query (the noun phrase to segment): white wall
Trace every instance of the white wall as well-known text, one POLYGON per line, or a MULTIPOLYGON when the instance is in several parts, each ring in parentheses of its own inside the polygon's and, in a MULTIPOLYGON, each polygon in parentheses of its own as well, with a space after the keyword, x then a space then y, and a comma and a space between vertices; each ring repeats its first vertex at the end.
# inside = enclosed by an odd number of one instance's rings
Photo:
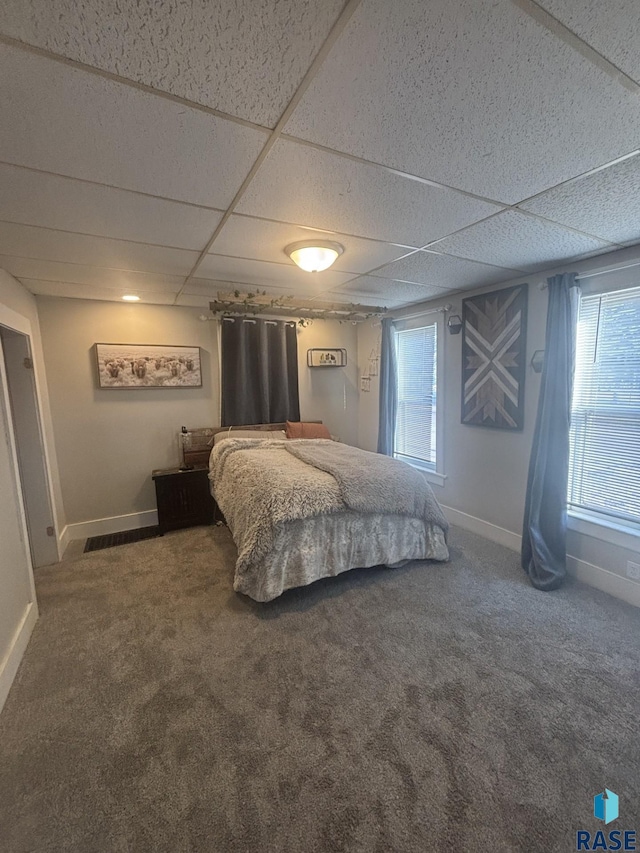
MULTIPOLYGON (((201 322, 202 310, 195 308, 102 302, 87 300, 37 297, 49 383, 56 444, 70 536, 74 538, 108 530, 105 526, 72 526, 103 519, 116 518, 109 526, 114 530, 154 522, 155 498, 151 470, 178 464, 177 434, 181 426, 198 427, 219 425, 218 322, 201 322), (96 386, 94 343, 107 342, 194 345, 202 348, 203 388, 102 390, 96 386)), ((353 443, 357 441, 356 330, 352 325, 318 321, 298 333, 301 418, 323 420, 332 432, 353 443), (306 366, 307 348, 347 346, 349 361, 347 369, 309 370, 306 366)))
MULTIPOLYGON (((529 282, 525 393, 525 423, 523 432, 517 432, 464 425, 460 422, 462 334, 455 336, 445 333, 445 360, 439 383, 438 403, 444 406, 443 452, 444 486, 433 485, 436 496, 442 504, 453 509, 452 520, 473 526, 475 518, 486 524, 474 527, 514 547, 519 547, 524 509, 526 482, 541 378, 529 365, 533 351, 545 348, 547 293, 538 287, 549 275, 570 270, 585 273, 592 269, 629 261, 639 256, 637 247, 546 272, 436 300, 393 313, 398 317, 451 304, 451 314, 462 314, 462 298, 524 282, 529 282)), ((640 538, 624 537, 624 545, 607 541, 600 535, 587 535, 570 529, 567 543, 573 570, 590 582, 597 584, 597 570, 609 572, 624 580, 626 598, 640 601, 640 584, 633 584, 625 578, 627 560, 638 560, 640 538)), ((361 394, 358 441, 364 449, 375 450, 377 441, 377 412, 379 385, 377 379, 372 381, 370 394, 361 394)), ((376 330, 369 325, 360 327, 358 332, 359 368, 363 369, 376 330)))
POLYGON ((338 436, 345 443, 354 445, 358 443, 359 394, 358 389, 358 351, 356 327, 348 323, 315 320, 313 325, 298 331, 299 393, 300 391, 301 420, 322 420, 332 434, 338 436), (347 349, 347 366, 343 368, 307 368, 307 349, 343 347, 347 349))
MULTIPOLYGON (((359 399, 358 432, 357 446, 367 450, 376 451, 377 445, 379 414, 379 376, 371 379, 369 392, 361 391, 359 399)), ((372 352, 380 350, 381 328, 377 320, 360 324, 357 328, 358 358, 358 380, 368 369, 369 358, 372 352)))

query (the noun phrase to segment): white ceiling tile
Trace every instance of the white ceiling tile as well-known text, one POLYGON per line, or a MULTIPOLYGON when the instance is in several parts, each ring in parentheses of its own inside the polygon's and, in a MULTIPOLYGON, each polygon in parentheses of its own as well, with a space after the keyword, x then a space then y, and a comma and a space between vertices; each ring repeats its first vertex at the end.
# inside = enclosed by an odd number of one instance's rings
POLYGON ((431 252, 421 251, 374 271, 375 276, 449 289, 485 285, 508 280, 522 274, 519 270, 486 265, 431 252))
POLYGON ((635 156, 592 175, 555 188, 536 198, 521 205, 523 209, 539 214, 555 221, 617 243, 640 241, 640 156, 635 156))
MULTIPOLYGON (((237 289, 242 292, 250 292, 251 288, 240 285, 236 282, 232 282, 220 280, 214 280, 195 278, 186 283, 184 293, 192 295, 205 295, 212 300, 217 297, 218 292, 233 292, 237 289)), ((279 286, 261 286, 260 291, 266 291, 268 295, 278 296, 282 295, 289 296, 293 295, 294 291, 291 287, 279 286)))
POLYGON ((31 53, 0 45, 0 79, 11 80, 11 86, 0 86, 0 160, 124 188, 223 209, 228 206, 264 144, 266 137, 262 132, 231 122, 31 53))
POLYGON ((67 178, 60 177, 19 167, 0 164, 0 220, 9 221, 101 236, 200 250, 210 237, 222 216, 220 212, 67 178))
POLYGON ((4 269, 20 280, 26 279, 101 286, 112 288, 122 288, 123 292, 164 291, 175 293, 180 289, 184 280, 184 276, 175 276, 108 269, 87 265, 62 263, 53 261, 34 260, 0 255, 0 268, 4 269))
MULTIPOLYGON (((32 280, 24 278, 20 282, 31 292, 37 295, 105 301, 121 301, 123 292, 122 288, 113 288, 75 284, 63 282, 32 280)), ((159 291, 140 292, 140 303, 129 303, 132 307, 136 304, 154 304, 173 305, 175 297, 173 293, 159 291)))
POLYGON ((58 54, 248 120, 274 127, 343 7, 343 0, 280 0, 276 2, 249 0, 220 0, 195 3, 190 0, 143 0, 121 4, 108 0, 85 0, 80 4, 74 0, 4 0, 0 7, 0 32, 58 54))
POLYGON ((227 221, 212 248, 216 253, 282 263, 288 261, 284 249, 288 244, 303 240, 322 239, 336 241, 344 246, 345 251, 330 268, 334 271, 364 272, 407 254, 411 249, 387 243, 361 239, 331 231, 327 231, 274 221, 253 218, 234 214, 227 221))
POLYGON ((448 292, 448 288, 440 288, 378 278, 373 276, 365 275, 358 278, 324 296, 328 298, 339 293, 359 301, 365 299, 370 303, 391 308, 422 301, 444 295, 448 292))
POLYGON ((286 140, 280 140, 275 145, 240 201, 238 212, 297 223, 412 246, 419 246, 496 212, 499 207, 450 191, 437 188, 392 173, 386 170, 286 140))
POLYGON ((505 0, 363 0, 286 126, 286 133, 500 201, 514 203, 637 148, 640 99, 516 6, 505 0))
POLYGON ((434 251, 448 253, 456 256, 526 271, 531 271, 587 252, 611 249, 605 243, 570 231, 560 226, 513 211, 507 211, 438 242, 431 247, 434 251))
POLYGON ((180 276, 187 276, 198 257, 198 252, 142 244, 83 235, 18 224, 0 222, 0 254, 46 261, 56 261, 64 263, 89 265, 113 269, 149 272, 180 276))
POLYGON ((328 270, 316 273, 308 273, 295 266, 292 262, 281 264, 209 254, 197 271, 197 277, 245 284, 251 287, 261 289, 267 286, 282 286, 294 288, 299 295, 314 294, 337 286, 352 278, 350 274, 328 270))
POLYGON ((604 3, 600 0, 537 0, 538 4, 628 75, 640 83, 640 17, 637 0, 608 0, 604 3))

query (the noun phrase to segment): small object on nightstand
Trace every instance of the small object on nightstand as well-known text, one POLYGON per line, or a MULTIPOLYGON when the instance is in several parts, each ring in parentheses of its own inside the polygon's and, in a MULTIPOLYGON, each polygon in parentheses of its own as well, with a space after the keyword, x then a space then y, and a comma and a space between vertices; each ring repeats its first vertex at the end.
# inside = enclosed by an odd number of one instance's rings
POLYGON ((158 524, 161 535, 170 530, 211 523, 219 514, 215 501, 211 495, 207 468, 184 468, 157 469, 151 473, 155 484, 158 513, 158 524))

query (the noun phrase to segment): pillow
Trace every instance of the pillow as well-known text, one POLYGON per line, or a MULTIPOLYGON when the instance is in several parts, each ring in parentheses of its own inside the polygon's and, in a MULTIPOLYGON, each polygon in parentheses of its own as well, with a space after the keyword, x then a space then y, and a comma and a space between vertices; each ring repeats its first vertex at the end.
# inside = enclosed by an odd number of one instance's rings
POLYGON ((286 437, 289 439, 331 439, 331 435, 325 425, 316 423, 302 422, 292 422, 286 421, 286 437))
POLYGON ((228 438, 244 438, 261 439, 275 441, 281 441, 286 440, 287 436, 284 430, 247 430, 230 428, 232 429, 214 434, 214 446, 218 444, 221 440, 228 438))

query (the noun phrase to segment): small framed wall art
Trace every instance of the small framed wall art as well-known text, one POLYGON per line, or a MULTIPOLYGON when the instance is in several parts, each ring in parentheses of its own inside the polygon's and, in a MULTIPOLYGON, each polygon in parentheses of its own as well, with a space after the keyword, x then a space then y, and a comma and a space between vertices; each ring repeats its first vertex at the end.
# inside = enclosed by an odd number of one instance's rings
POLYGON ((347 351, 343 348, 316 348, 307 350, 307 363, 308 367, 344 367, 347 363, 347 351))
POLYGON ((181 388, 202 387, 201 356, 199 347, 159 345, 113 344, 97 343, 94 346, 96 357, 99 389, 181 388))

